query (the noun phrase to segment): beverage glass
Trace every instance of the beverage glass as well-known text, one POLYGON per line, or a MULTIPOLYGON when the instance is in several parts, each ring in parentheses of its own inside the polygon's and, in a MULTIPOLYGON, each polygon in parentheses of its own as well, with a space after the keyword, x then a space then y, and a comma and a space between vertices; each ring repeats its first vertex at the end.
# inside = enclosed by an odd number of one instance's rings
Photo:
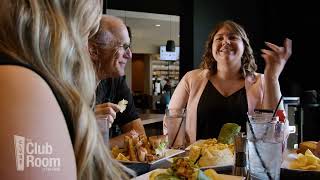
POLYGON ((109 142, 109 123, 107 119, 108 118, 98 118, 97 120, 97 124, 99 129, 101 133, 105 144, 108 144, 109 142))
POLYGON ((186 117, 186 112, 184 108, 180 109, 166 109, 165 114, 165 120, 167 128, 168 136, 168 143, 170 148, 179 149, 184 149, 186 145, 185 131, 186 117))
POLYGON ((282 160, 282 150, 284 138, 284 124, 279 122, 277 117, 272 117, 272 114, 263 114, 259 114, 249 115, 249 119, 250 123, 247 121, 248 157, 248 164, 249 168, 250 176, 253 180, 257 179, 270 180, 280 180, 280 171, 282 160))

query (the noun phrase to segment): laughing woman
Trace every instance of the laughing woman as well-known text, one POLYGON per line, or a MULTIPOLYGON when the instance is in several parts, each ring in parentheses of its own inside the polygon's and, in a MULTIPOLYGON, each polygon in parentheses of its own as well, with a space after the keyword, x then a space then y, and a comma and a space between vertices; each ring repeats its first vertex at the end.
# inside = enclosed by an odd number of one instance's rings
MULTIPOLYGON (((232 21, 228 20, 217 25, 210 35, 206 43, 206 48, 202 60, 201 69, 194 70, 187 73, 179 83, 173 95, 169 104, 169 108, 187 108, 186 127, 186 135, 187 143, 192 143, 199 139, 203 139, 217 137, 222 125, 226 123, 238 123, 245 131, 245 125, 247 117, 247 112, 253 112, 254 108, 267 109, 274 109, 281 96, 280 87, 278 79, 287 61, 291 54, 291 40, 285 39, 283 48, 274 44, 266 42, 266 46, 270 49, 262 49, 262 56, 265 60, 266 66, 263 74, 256 73, 257 66, 253 54, 248 38, 243 28, 238 24, 232 21)), ((167 132, 166 124, 169 122, 164 121, 164 133, 167 132)), ((283 108, 281 104, 280 108, 283 108)))

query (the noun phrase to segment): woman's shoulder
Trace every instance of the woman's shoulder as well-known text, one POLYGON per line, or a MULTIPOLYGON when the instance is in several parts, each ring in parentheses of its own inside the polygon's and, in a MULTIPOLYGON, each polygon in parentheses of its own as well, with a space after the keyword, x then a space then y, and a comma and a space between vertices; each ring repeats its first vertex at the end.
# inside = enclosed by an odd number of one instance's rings
MULTIPOLYGON (((47 83, 42 77, 32 70, 25 67, 13 65, 0 65, 0 81, 1 85, 0 92, 0 109, 1 119, 3 119, 0 132, 1 131, 6 133, 0 133, 1 138, 0 145, 3 146, 10 144, 14 135, 22 136, 27 139, 32 139, 32 141, 44 143, 47 142, 54 148, 51 157, 58 157, 61 159, 61 163, 65 163, 71 166, 66 167, 62 165, 60 168, 59 174, 53 172, 52 175, 56 175, 59 177, 66 174, 70 177, 74 177, 76 173, 74 154, 70 137, 64 116, 54 95, 51 89, 47 83)), ((42 168, 25 168, 24 172, 17 174, 15 170, 8 170, 11 177, 21 177, 25 174, 32 174, 36 176, 42 177, 42 175, 36 173, 42 168)), ((15 154, 10 151, 13 148, 8 148, 7 150, 3 150, 0 156, 6 162, 11 163, 15 163, 15 157, 10 155, 15 154)))
MULTIPOLYGON (((49 85, 45 79, 44 79, 38 74, 32 70, 22 66, 10 65, 0 66, 0 80, 2 88, 1 87, 0 94, 1 104, 3 105, 5 103, 17 113, 28 112, 28 114, 25 114, 25 119, 30 118, 30 119, 45 115, 47 117, 53 116, 54 117, 59 117, 60 119, 64 119, 64 116, 62 110, 54 93, 49 85)), ((12 113, 7 109, 0 109, 0 113, 12 113)), ((49 122, 47 123, 51 124, 56 122, 55 121, 49 122)))
POLYGON ((43 78, 40 77, 40 75, 30 68, 24 66, 13 64, 3 64, 1 65, 0 66, 0 74, 7 75, 5 76, 0 76, 3 81, 6 82, 24 81, 27 80, 37 81, 39 82, 44 81, 43 78), (5 80, 7 81, 4 81, 5 80))
POLYGON ((0 72, 1 81, 4 83, 9 84, 13 86, 18 85, 22 88, 20 89, 29 88, 43 90, 45 89, 50 91, 51 93, 51 89, 48 84, 46 80, 38 73, 32 69, 24 66, 7 64, 8 65, 1 65, 0 68, 0 72), (43 89, 39 89, 39 87, 45 88, 43 89), (1 74, 5 75, 6 76, 2 76, 1 74))
MULTIPOLYGON (((0 96, 4 97, 16 97, 15 101, 20 102, 24 102, 22 101, 28 102, 29 105, 33 106, 37 106, 36 102, 58 102, 52 90, 46 80, 41 76, 33 70, 26 67, 14 65, 0 65, 0 81, 2 86, 0 96), (37 101, 42 99, 42 101, 37 101)), ((52 104, 47 104, 50 108, 52 104)))
POLYGON ((186 73, 188 74, 201 74, 206 72, 208 70, 204 69, 193 69, 195 70, 191 70, 186 73))
POLYGON ((187 79, 196 80, 200 80, 207 77, 207 76, 209 72, 208 70, 204 69, 193 69, 195 70, 188 71, 185 75, 185 76, 187 79))

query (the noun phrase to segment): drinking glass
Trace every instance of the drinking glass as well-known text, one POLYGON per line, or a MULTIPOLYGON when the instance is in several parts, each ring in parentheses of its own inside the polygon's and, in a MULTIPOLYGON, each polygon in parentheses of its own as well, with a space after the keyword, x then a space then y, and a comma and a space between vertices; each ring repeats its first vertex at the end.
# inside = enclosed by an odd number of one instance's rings
POLYGON ((165 114, 165 120, 167 128, 169 145, 170 148, 179 149, 184 149, 186 145, 186 140, 185 136, 186 130, 185 132, 186 116, 186 112, 184 108, 180 109, 166 109, 165 114))
POLYGON ((108 122, 107 118, 97 118, 97 124, 99 129, 101 133, 105 144, 108 144, 109 140, 109 120, 108 122))
POLYGON ((272 117, 272 114, 256 114, 252 115, 249 115, 249 122, 247 122, 248 156, 248 163, 250 175, 251 179, 275 180, 279 180, 280 176, 280 171, 282 160, 282 151, 284 136, 284 124, 279 122, 277 117, 272 117))

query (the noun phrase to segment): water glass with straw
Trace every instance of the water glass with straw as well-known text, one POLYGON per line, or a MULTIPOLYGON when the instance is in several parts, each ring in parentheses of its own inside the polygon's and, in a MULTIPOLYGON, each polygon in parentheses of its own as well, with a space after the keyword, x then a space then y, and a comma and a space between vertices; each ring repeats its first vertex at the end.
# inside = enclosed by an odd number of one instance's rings
POLYGON ((279 117, 275 116, 280 104, 282 100, 282 96, 278 103, 276 108, 273 113, 255 113, 247 116, 249 117, 247 124, 248 154, 249 164, 248 164, 250 176, 251 180, 252 179, 280 180, 280 171, 282 159, 282 146, 284 138, 284 133, 285 127, 284 123, 279 122, 278 118, 279 117))
POLYGON ((186 116, 186 112, 184 108, 180 109, 166 109, 165 114, 165 120, 167 128, 169 145, 170 148, 179 149, 184 149, 186 145, 186 140, 185 136, 186 130, 185 132, 186 116))

